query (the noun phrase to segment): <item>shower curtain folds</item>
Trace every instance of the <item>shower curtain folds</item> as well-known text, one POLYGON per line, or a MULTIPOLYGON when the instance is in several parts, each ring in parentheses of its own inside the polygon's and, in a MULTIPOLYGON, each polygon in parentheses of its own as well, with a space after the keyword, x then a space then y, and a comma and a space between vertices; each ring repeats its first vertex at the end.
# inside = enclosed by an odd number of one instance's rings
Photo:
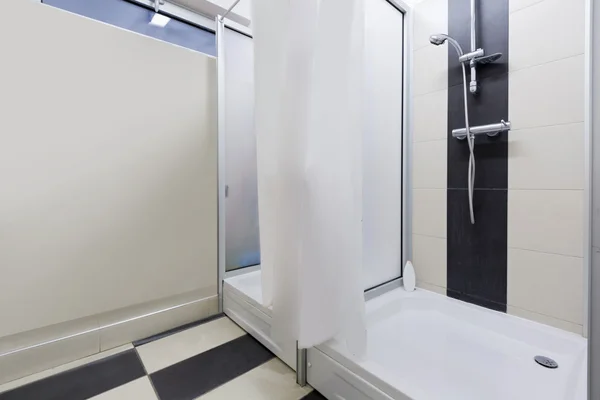
POLYGON ((294 338, 302 348, 312 347, 340 335, 346 340, 350 351, 358 355, 364 354, 366 343, 362 281, 362 158, 364 31, 364 0, 291 0, 284 2, 253 0, 253 31, 255 47, 255 121, 257 140, 259 213, 261 230, 263 302, 273 308, 273 336, 278 342, 294 338))

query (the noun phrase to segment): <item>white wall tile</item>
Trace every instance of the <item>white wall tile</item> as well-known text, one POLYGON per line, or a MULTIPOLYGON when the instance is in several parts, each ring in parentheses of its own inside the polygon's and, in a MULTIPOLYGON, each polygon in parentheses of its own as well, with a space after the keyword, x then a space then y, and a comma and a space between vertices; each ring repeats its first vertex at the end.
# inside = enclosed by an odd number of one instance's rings
POLYGON ((509 45, 510 51, 509 70, 516 70, 557 60, 584 53, 585 17, 584 0, 570 0, 567 5, 563 0, 546 0, 521 10, 510 15, 509 26, 509 45))
POLYGON ((545 0, 509 0, 509 12, 511 13, 516 11, 530 6, 537 3, 544 1, 545 0))
POLYGON ((448 61, 447 48, 444 46, 435 46, 431 45, 414 51, 413 66, 413 94, 416 96, 444 89, 448 87, 448 70, 447 72, 448 61))
POLYGON ((570 322, 581 325, 583 321, 583 258, 565 256, 511 248, 508 249, 507 292, 507 301, 509 305, 570 322))
POLYGON ((579 190, 509 190, 508 197, 508 247, 581 257, 583 253, 583 191, 579 190))
POLYGON ((509 76, 509 117, 513 125, 513 129, 522 129, 531 127, 548 126, 583 121, 584 111, 584 64, 583 55, 581 55, 533 67, 511 72, 509 76))
POLYGON ((442 90, 414 97, 413 100, 413 141, 416 142, 445 139, 447 137, 448 123, 447 115, 448 99, 448 89, 442 89, 442 90))
POLYGON ((524 310, 517 307, 512 306, 508 305, 507 308, 507 313, 512 315, 554 327, 581 335, 583 334, 583 326, 581 325, 558 319, 545 315, 536 313, 528 310, 524 310))
POLYGON ((415 50, 428 46, 432 46, 429 41, 429 36, 432 34, 448 32, 448 0, 425 0, 415 5, 414 10, 414 38, 413 45, 415 50))
POLYGON ((414 143, 413 148, 413 188, 447 188, 447 140, 437 140, 435 141, 414 143))
POLYGON ((413 263, 416 273, 417 281, 435 285, 439 287, 446 287, 447 283, 447 241, 445 239, 413 234, 413 263))
POLYGON ((442 238, 446 237, 447 198, 446 189, 414 189, 413 194, 413 233, 418 234, 442 238))
POLYGON ((508 160, 508 184, 510 189, 584 189, 584 128, 583 123, 575 123, 554 126, 511 131, 509 135, 508 160))

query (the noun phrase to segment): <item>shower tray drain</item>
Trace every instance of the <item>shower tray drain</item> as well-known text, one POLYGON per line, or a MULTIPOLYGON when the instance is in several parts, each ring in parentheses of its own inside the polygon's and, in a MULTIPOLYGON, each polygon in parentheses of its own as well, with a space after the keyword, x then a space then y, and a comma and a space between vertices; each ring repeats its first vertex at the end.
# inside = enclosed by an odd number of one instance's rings
POLYGON ((558 363, 554 360, 550 358, 543 356, 539 355, 534 357, 535 362, 542 366, 547 368, 554 369, 558 368, 558 363))

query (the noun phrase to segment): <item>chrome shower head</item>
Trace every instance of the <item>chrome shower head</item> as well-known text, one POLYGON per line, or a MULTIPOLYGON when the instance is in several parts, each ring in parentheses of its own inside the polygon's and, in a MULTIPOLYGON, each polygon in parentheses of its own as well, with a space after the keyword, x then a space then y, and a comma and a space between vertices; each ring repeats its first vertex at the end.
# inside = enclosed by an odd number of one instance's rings
POLYGON ((477 58, 474 59, 475 62, 479 64, 488 64, 493 62, 501 58, 502 54, 503 53, 495 53, 493 54, 477 58))
POLYGON ((440 34, 438 35, 431 35, 429 39, 430 43, 431 43, 437 46, 442 44, 446 41, 447 37, 448 36, 440 34))
POLYGON ((448 41, 456 50, 459 56, 459 57, 463 55, 463 51, 461 47, 456 40, 449 36, 445 34, 432 34, 429 39, 430 43, 434 44, 434 45, 438 46, 442 44, 446 41, 448 41))

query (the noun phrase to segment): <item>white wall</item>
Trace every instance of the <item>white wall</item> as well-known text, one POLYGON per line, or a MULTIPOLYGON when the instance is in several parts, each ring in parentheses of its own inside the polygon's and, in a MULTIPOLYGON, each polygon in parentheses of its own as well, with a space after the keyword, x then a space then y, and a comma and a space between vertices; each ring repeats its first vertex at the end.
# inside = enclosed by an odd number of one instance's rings
POLYGON ((2 9, 10 17, 0 25, 0 143, 0 350, 2 354, 2 337, 76 319, 181 295, 188 301, 217 294, 217 201, 216 62, 214 58, 30 1, 7 0, 2 9))

